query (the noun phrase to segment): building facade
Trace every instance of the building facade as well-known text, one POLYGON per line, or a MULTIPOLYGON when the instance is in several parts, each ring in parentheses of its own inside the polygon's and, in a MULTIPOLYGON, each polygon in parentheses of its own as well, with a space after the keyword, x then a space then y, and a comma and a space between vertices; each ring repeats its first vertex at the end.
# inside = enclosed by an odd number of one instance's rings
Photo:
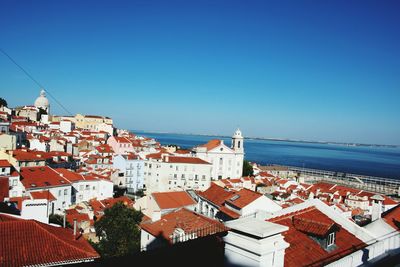
POLYGON ((227 178, 237 178, 242 177, 243 170, 244 150, 244 139, 242 133, 238 128, 232 137, 231 147, 226 146, 223 140, 211 140, 206 144, 195 147, 193 150, 194 155, 212 164, 212 172, 211 176, 212 180, 215 180, 227 178))

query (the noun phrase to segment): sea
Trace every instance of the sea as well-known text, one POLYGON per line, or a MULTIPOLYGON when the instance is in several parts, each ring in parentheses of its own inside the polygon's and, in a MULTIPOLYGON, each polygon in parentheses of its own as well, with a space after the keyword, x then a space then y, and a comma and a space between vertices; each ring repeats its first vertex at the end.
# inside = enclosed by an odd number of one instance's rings
MULTIPOLYGON (((282 141, 251 139, 245 139, 244 143, 245 155, 246 160, 264 165, 274 164, 301 167, 315 169, 380 177, 396 179, 400 179, 400 148, 392 147, 352 146, 345 145, 282 141)), ((155 139, 163 145, 174 144, 186 149, 205 143, 212 139, 221 139, 230 147, 232 139, 225 137, 183 134, 161 133, 156 133, 132 130, 133 133, 149 137, 155 139)))

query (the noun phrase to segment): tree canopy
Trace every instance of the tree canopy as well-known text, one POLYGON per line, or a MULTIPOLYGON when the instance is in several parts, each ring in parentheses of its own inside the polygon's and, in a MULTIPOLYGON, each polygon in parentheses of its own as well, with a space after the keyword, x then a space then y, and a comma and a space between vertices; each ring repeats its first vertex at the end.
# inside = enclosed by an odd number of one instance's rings
POLYGON ((244 160, 243 165, 243 176, 253 176, 254 174, 253 168, 250 163, 246 160, 244 160))
POLYGON ((106 258, 124 256, 140 251, 140 230, 138 226, 140 223, 143 215, 140 211, 127 207, 120 201, 113 206, 104 210, 104 214, 101 219, 95 222, 95 226, 96 234, 99 238, 99 243, 94 244, 95 249, 101 254, 101 256, 106 258))
POLYGON ((8 107, 8 104, 6 100, 0 97, 0 107, 4 106, 7 107, 8 107))

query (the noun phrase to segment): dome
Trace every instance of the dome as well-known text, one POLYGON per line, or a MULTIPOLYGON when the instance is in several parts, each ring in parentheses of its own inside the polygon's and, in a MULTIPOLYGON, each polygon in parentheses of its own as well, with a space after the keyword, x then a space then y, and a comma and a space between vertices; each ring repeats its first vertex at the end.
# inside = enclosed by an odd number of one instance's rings
POLYGON ((35 107, 40 108, 47 109, 49 106, 49 102, 46 96, 46 94, 44 90, 41 90, 40 95, 35 101, 34 104, 35 107))
POLYGON ((237 129, 232 137, 233 138, 243 138, 242 133, 240 130, 241 129, 237 129))

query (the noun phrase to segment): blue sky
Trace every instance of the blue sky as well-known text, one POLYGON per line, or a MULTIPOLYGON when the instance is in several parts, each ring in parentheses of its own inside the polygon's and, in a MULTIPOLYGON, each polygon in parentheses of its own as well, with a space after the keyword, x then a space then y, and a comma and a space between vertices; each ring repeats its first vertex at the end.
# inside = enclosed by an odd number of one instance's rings
MULTIPOLYGON (((156 1, 19 1, 5 0, 0 3, 1 47, 34 76, 73 113, 101 114, 113 117, 117 126, 122 128, 194 133, 231 134, 238 125, 247 136, 373 143, 400 144, 400 15, 399 1, 156 1)), ((0 96, 6 99, 10 106, 32 104, 40 89, 5 57, 0 53, 0 96)), ((51 100, 53 113, 60 114, 65 112, 51 100)))

